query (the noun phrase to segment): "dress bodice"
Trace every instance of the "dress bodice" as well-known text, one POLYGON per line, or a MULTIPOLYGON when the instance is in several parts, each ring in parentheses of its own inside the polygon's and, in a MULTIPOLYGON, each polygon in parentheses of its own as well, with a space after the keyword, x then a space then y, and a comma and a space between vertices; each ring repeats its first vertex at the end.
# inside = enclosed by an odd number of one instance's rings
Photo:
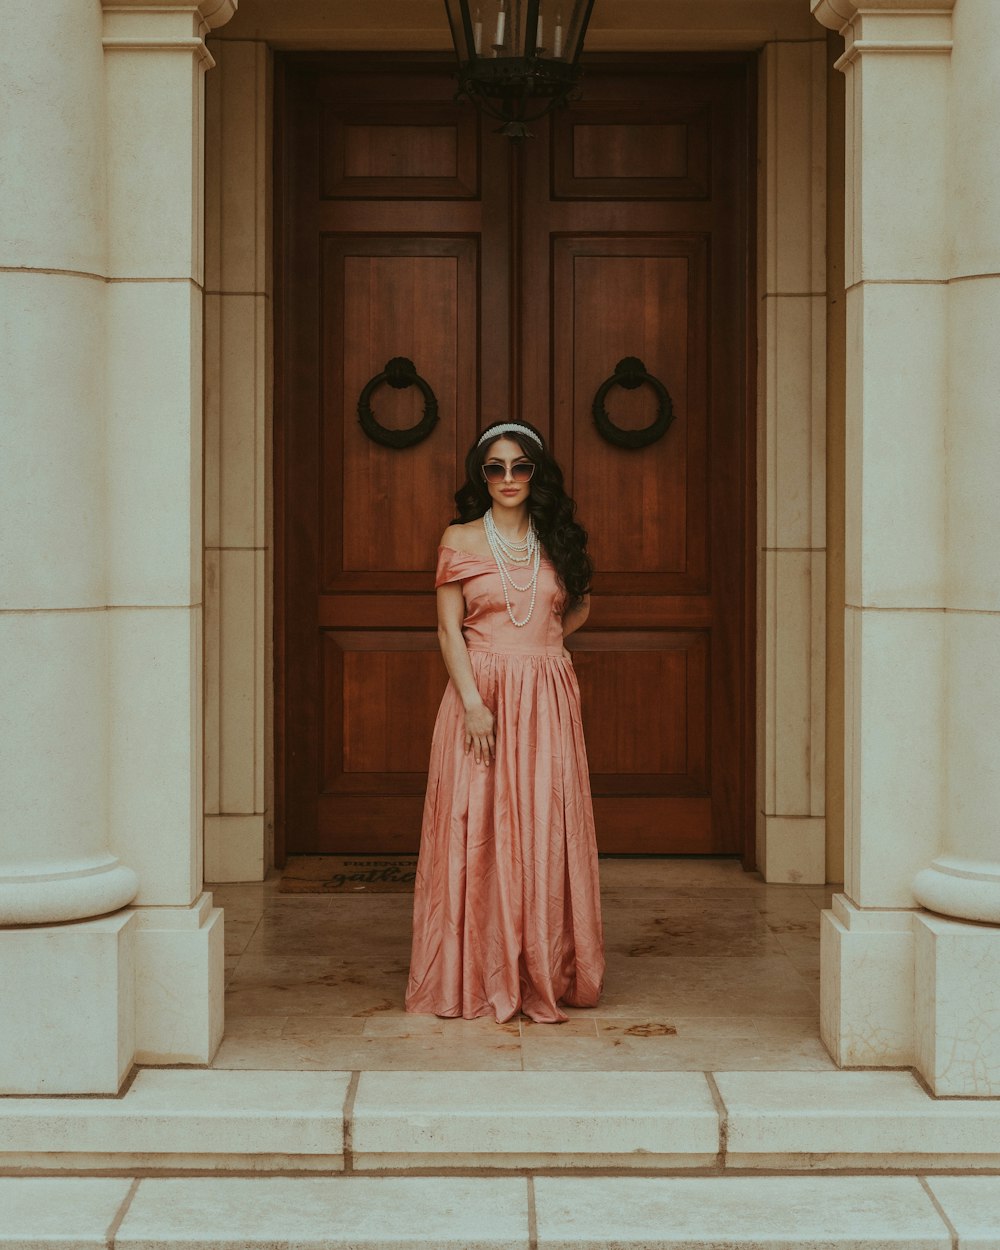
MULTIPOLYGON (((442 546, 438 550, 438 560, 435 587, 451 582, 461 582, 465 606, 463 633, 469 650, 563 655, 563 639, 561 611, 564 594, 551 561, 543 555, 539 566, 536 599, 530 621, 522 627, 514 626, 507 611, 500 574, 493 558, 442 546)), ((516 617, 522 620, 530 602, 530 592, 510 591, 512 608, 516 617)), ((514 580, 521 585, 528 584, 529 572, 522 567, 513 573, 514 580)))

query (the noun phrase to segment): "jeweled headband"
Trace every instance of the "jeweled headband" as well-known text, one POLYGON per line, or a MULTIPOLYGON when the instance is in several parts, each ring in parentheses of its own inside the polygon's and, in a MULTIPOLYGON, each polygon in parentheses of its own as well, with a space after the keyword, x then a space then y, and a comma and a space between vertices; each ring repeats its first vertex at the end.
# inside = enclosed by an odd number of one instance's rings
POLYGON ((490 427, 483 433, 477 443, 477 447, 488 441, 492 441, 504 434, 510 432, 517 432, 534 440, 539 446, 543 447, 542 439, 534 431, 523 425, 515 423, 503 423, 490 427))

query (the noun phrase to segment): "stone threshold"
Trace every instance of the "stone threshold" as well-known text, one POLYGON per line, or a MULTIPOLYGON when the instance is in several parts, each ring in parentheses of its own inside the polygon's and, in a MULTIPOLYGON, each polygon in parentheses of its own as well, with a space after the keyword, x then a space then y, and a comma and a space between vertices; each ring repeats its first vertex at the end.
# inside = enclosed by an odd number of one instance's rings
POLYGON ((1000 1171, 1000 1099, 935 1099, 906 1071, 822 1072, 297 1072, 190 1069, 143 1069, 122 1097, 0 1098, 0 1173, 110 1173, 172 1176, 183 1172, 340 1173, 584 1170, 596 1172, 774 1171, 1000 1171))
POLYGON ((368 1177, 115 1179, 105 1178, 0 1178, 0 1244, 35 1250, 99 1250, 333 1250, 693 1250, 732 1250, 753 1245, 761 1250, 957 1250, 996 1246, 1000 1235, 1000 1177, 834 1176, 808 1177, 797 1175, 701 1178, 368 1177))

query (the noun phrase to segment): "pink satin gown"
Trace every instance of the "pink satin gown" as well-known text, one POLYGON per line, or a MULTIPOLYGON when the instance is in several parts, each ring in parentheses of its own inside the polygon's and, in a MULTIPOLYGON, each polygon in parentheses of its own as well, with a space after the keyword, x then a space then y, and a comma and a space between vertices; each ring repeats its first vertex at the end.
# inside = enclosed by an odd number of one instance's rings
MULTIPOLYGON (((493 559, 441 547, 435 583, 461 582, 466 608, 463 630, 479 691, 495 717, 496 759, 486 766, 464 751, 464 706, 450 681, 434 729, 415 888, 412 953, 405 1005, 407 1011, 468 1019, 493 1013, 500 1023, 522 1012, 538 1022, 560 1022, 568 1018, 559 1006, 592 1007, 599 1001, 605 968, 596 840, 578 685, 572 662, 564 656, 558 605, 562 594, 551 562, 541 559, 534 612, 528 625, 515 628, 507 613, 499 574, 493 559)), ((528 596, 512 592, 513 611, 520 618, 527 609, 528 596)))

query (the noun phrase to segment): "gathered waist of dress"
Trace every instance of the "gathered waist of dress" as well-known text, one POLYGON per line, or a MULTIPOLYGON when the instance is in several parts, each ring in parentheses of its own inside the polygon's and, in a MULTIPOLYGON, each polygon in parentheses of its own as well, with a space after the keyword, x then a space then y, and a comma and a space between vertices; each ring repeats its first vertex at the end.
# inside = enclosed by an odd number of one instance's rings
POLYGON ((494 645, 481 642, 466 640, 467 650, 471 653, 482 653, 518 656, 535 656, 555 658, 564 658, 564 648, 561 643, 538 645, 494 645))

